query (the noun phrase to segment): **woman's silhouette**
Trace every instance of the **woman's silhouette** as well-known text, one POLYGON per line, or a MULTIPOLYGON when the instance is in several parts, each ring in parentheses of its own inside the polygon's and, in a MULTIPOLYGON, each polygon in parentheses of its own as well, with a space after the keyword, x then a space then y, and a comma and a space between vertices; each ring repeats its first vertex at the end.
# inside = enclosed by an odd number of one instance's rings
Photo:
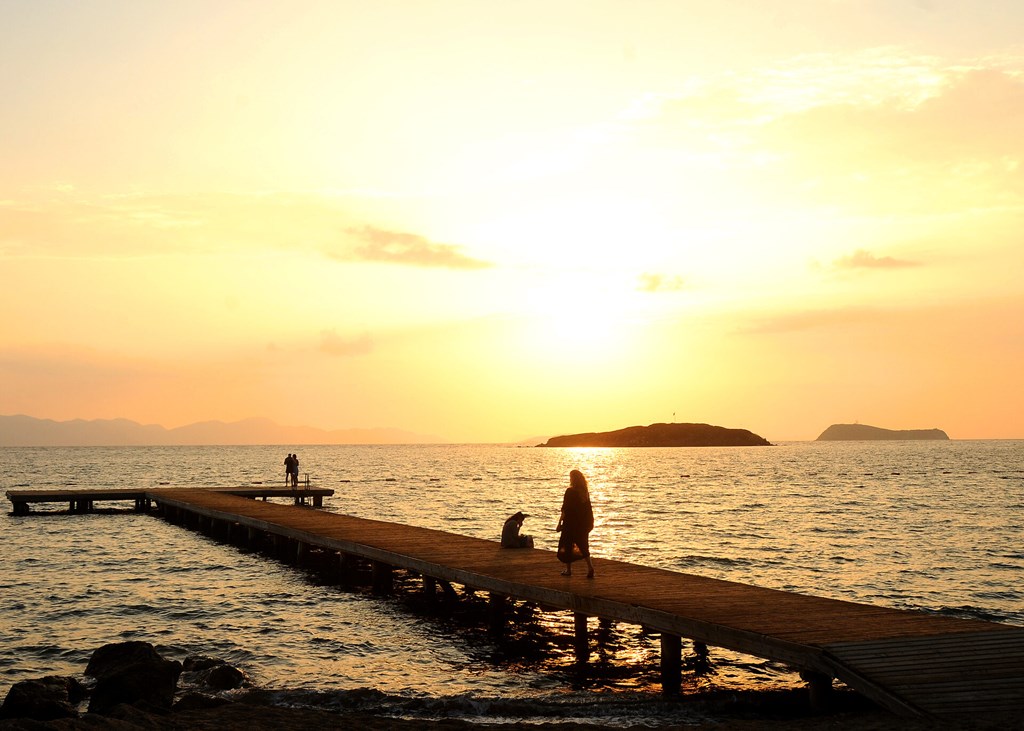
POLYGON ((561 532, 557 554, 559 560, 566 564, 566 568, 561 572, 563 576, 572 576, 572 561, 582 559, 586 562, 588 569, 587 578, 594 578, 594 568, 590 557, 589 544, 589 534, 595 525, 586 477, 578 470, 571 470, 570 475, 570 486, 565 491, 557 529, 561 532))

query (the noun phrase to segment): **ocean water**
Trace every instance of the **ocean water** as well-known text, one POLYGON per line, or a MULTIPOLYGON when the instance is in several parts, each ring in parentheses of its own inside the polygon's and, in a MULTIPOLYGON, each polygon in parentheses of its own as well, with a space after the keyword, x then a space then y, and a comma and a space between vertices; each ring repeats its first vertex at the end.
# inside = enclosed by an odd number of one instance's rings
MULTIPOLYGON (((62 448, 0 448, 2 488, 221 486, 283 482, 282 460, 295 451, 314 485, 336 490, 324 509, 497 540, 504 517, 519 509, 530 515, 524 527, 540 548, 555 548, 554 526, 569 470, 580 468, 589 479, 597 523, 591 541, 593 555, 797 592, 1024 626, 1024 441, 952 441, 944 442, 793 442, 762 448, 607 449, 541 449, 478 445, 62 448)), ((0 516, 0 695, 19 680, 53 673, 79 675, 95 647, 133 638, 153 642, 165 656, 212 655, 228 660, 285 703, 356 709, 405 717, 461 717, 477 720, 581 720, 609 724, 681 721, 679 706, 658 699, 658 637, 635 625, 591 626, 598 645, 584 675, 572 664, 572 616, 519 604, 514 632, 501 639, 484 632, 483 597, 465 597, 457 614, 442 616, 416 604, 413 591, 385 597, 321 583, 314 574, 170 525, 151 515, 120 514, 0 516)), ((686 671, 683 692, 797 687, 801 680, 785 666, 712 647, 710 672, 686 671)))

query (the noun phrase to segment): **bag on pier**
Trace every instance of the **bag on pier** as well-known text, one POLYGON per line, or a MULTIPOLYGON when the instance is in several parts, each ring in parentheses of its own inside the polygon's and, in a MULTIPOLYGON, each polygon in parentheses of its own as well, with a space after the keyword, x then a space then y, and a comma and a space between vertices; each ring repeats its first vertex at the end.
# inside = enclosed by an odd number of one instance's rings
POLYGON ((558 560, 567 564, 583 559, 582 554, 577 546, 573 543, 572 538, 568 531, 563 530, 560 535, 557 553, 558 560))

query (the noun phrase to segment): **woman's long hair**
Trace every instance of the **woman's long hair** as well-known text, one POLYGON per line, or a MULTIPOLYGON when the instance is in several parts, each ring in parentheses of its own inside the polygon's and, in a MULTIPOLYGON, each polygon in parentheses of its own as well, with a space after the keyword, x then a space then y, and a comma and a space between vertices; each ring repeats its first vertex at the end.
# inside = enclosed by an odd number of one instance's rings
POLYGON ((579 490, 583 498, 589 501, 589 492, 587 480, 581 471, 575 469, 570 472, 570 486, 579 490))

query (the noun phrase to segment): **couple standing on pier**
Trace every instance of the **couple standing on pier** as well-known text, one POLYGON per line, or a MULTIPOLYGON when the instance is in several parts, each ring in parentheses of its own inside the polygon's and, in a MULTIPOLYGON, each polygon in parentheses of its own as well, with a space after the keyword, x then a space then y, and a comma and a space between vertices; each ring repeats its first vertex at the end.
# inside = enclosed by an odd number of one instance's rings
POLYGON ((286 470, 286 486, 290 483, 292 487, 297 487, 298 483, 299 461, 296 454, 289 453, 283 462, 286 470))

